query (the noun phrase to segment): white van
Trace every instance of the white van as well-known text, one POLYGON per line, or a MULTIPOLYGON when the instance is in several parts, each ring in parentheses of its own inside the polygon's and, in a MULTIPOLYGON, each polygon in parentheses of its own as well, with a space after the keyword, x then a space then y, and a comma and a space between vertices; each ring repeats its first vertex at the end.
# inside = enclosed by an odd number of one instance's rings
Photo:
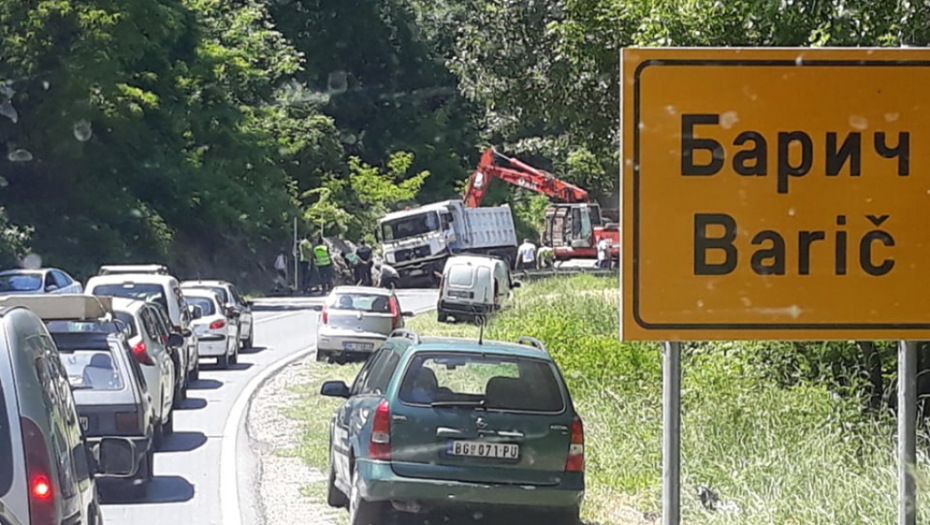
POLYGON ((495 257, 475 255, 451 256, 446 262, 440 287, 437 308, 437 317, 439 322, 447 322, 450 316, 457 321, 471 320, 491 314, 506 306, 512 295, 512 290, 522 285, 512 280, 509 266, 505 260, 495 257))

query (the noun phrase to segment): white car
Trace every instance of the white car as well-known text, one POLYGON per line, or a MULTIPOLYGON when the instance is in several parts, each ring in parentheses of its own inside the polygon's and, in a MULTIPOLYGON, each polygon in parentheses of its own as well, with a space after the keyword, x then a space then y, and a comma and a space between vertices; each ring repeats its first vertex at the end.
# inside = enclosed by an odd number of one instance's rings
POLYGON ((314 309, 321 312, 317 332, 317 361, 327 360, 343 362, 355 357, 366 358, 395 330, 405 327, 405 317, 413 317, 413 312, 402 312, 399 302, 393 290, 372 287, 336 286, 321 307, 315 305, 314 309))
POLYGON ((58 269, 52 268, 42 269, 17 269, 0 272, 0 294, 6 295, 11 294, 21 295, 30 294, 83 294, 83 288, 80 282, 75 281, 70 275, 58 269))
POLYGON ((239 339, 235 324, 230 321, 225 312, 220 298, 215 292, 208 290, 194 290, 190 289, 185 291, 185 295, 189 304, 201 309, 201 317, 193 321, 193 329, 198 338, 198 349, 200 357, 216 357, 218 365, 224 368, 228 368, 229 364, 236 364, 238 360, 239 344, 239 339))
POLYGON ((240 314, 227 320, 236 325, 241 348, 252 348, 254 343, 253 322, 253 316, 251 310, 252 303, 243 299, 238 292, 234 284, 226 281, 214 280, 200 280, 196 281, 185 281, 181 283, 181 287, 185 294, 189 291, 198 290, 209 290, 215 292, 219 297, 224 308, 230 308, 240 314))
POLYGON ((95 473, 127 475, 132 473, 132 463, 125 461, 136 452, 133 443, 123 438, 103 438, 97 448, 97 459, 83 436, 75 403, 57 348, 40 318, 25 307, 0 308, 0 523, 29 525, 68 523, 102 525, 104 521, 97 495, 95 473), (106 465, 110 472, 101 472, 100 465, 106 465))
POLYGON ((151 397, 156 416, 155 435, 156 448, 161 446, 163 436, 173 434, 173 407, 175 394, 176 372, 174 362, 165 343, 171 336, 163 333, 157 320, 157 306, 141 301, 122 298, 113 298, 113 309, 117 318, 125 324, 127 336, 134 357, 141 366, 148 392, 151 397))

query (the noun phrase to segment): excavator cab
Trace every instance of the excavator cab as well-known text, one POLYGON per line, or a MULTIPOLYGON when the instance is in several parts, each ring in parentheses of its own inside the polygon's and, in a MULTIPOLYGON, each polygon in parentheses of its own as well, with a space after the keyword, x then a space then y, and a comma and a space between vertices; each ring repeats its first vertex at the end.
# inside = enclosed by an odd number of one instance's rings
POLYGON ((593 249, 595 245, 595 228, 602 226, 600 207, 596 204, 555 204, 546 209, 546 225, 543 236, 543 242, 554 248, 586 248, 593 249))

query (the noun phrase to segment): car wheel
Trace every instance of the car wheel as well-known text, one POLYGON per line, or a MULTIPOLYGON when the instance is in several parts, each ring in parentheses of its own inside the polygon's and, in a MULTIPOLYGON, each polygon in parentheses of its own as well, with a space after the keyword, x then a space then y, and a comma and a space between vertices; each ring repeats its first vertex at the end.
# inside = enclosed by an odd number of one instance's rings
POLYGON ((164 438, 163 425, 159 423, 159 424, 155 425, 153 436, 153 446, 155 449, 159 449, 162 447, 164 438))
POLYGON ((329 506, 337 508, 345 508, 348 504, 348 497, 335 485, 335 472, 333 458, 331 452, 330 456, 329 473, 327 491, 327 502, 329 506))
POLYGON ((237 364, 238 362, 238 355, 239 351, 238 346, 236 350, 230 358, 229 361, 232 364, 237 364))
POLYGON ((361 479, 360 481, 357 466, 353 466, 351 490, 349 498, 349 519, 350 525, 381 525, 389 522, 387 514, 389 510, 385 505, 364 500, 361 496, 360 489, 361 479))
POLYGON ((190 380, 193 381, 199 381, 200 367, 199 360, 198 362, 190 373, 190 380))
POLYGON ((448 314, 442 311, 437 311, 437 321, 440 323, 446 323, 448 320, 448 314))
POLYGON ((319 362, 325 362, 328 360, 328 356, 327 352, 318 349, 316 355, 316 361, 319 362))
POLYGON ((254 327, 250 328, 250 332, 248 337, 244 342, 244 348, 251 349, 253 348, 254 336, 254 327))
POLYGON ((217 358, 217 363, 220 367, 224 369, 229 369, 230 359, 228 355, 224 355, 217 358))

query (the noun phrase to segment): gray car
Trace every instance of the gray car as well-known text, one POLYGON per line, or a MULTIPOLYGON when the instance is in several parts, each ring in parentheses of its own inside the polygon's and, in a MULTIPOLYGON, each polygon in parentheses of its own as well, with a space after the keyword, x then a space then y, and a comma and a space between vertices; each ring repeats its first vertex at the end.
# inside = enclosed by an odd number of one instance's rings
POLYGON ((108 438, 95 445, 88 444, 82 432, 74 399, 55 344, 41 320, 36 314, 21 306, 8 307, 0 306, 0 523, 26 525, 77 523, 92 525, 103 525, 103 518, 97 496, 95 474, 118 474, 127 472, 129 466, 122 459, 132 454, 134 446, 129 440, 108 438))
POLYGON ((405 327, 405 317, 413 316, 412 312, 402 312, 398 299, 392 290, 371 287, 339 286, 334 288, 322 306, 315 306, 314 309, 320 312, 317 335, 317 360, 343 362, 356 358, 367 358, 394 330, 405 327))
POLYGON ((125 336, 119 333, 95 332, 56 332, 49 327, 58 348, 61 361, 67 373, 77 407, 81 426, 88 441, 93 447, 106 437, 117 436, 131 440, 135 446, 131 474, 98 476, 100 490, 112 488, 130 490, 135 497, 144 497, 153 478, 154 448, 154 408, 144 383, 144 375, 138 362, 131 358, 131 350, 125 336))

